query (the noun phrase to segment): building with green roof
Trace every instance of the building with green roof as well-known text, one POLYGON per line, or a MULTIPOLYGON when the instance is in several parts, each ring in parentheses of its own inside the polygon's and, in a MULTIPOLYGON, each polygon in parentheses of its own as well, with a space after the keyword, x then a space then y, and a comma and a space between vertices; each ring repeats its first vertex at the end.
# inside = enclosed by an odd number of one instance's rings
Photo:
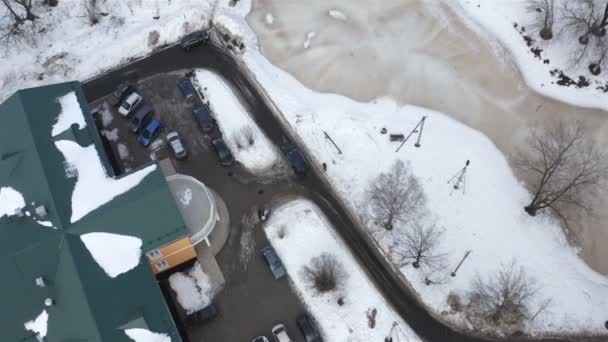
MULTIPOLYGON (((123 329, 140 328, 168 335, 172 342, 180 342, 181 339, 154 275, 158 271, 150 266, 162 259, 169 268, 196 256, 189 243, 187 229, 160 169, 152 164, 147 174, 136 184, 97 206, 78 219, 73 219, 73 212, 77 183, 84 180, 84 172, 71 173, 71 165, 55 143, 60 140, 73 141, 81 147, 94 147, 108 182, 133 177, 133 173, 116 178, 113 174, 98 131, 78 82, 70 82, 48 86, 20 90, 0 105, 0 199, 11 190, 23 196, 23 203, 12 212, 0 211, 0 263, 5 271, 0 292, 1 313, 0 326, 0 341, 35 341, 44 334, 47 341, 99 341, 124 342, 131 341, 123 329), (81 235, 98 232, 138 237, 142 243, 139 265, 113 278, 108 275, 82 241, 81 235), (62 111, 62 105, 57 99, 74 92, 86 126, 71 124, 54 137, 52 133, 62 111), (25 329, 24 324, 37 318, 44 309, 48 314, 45 334, 25 329), (157 252, 151 259, 150 251, 157 252)), ((91 190, 89 194, 94 201, 98 195, 91 190)), ((106 246, 110 252, 116 246, 106 246)))

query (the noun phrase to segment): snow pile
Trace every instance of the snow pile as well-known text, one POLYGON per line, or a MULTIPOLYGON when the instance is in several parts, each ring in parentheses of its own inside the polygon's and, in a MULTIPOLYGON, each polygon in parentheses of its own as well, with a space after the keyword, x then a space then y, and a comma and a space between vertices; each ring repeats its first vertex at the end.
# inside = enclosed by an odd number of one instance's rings
POLYGON ((71 92, 57 99, 61 106, 61 111, 57 118, 56 122, 52 128, 52 137, 56 136, 66 130, 69 129, 72 124, 77 124, 80 130, 86 127, 86 123, 84 119, 80 105, 76 96, 75 92, 71 92))
POLYGON ((132 340, 135 342, 171 342, 171 338, 167 334, 157 333, 152 332, 146 329, 136 328, 132 328, 124 330, 125 334, 132 340))
POLYGON ((306 34, 306 38, 303 44, 303 47, 306 49, 308 49, 310 46, 313 39, 314 38, 316 37, 316 32, 312 31, 311 31, 306 34))
POLYGON ((182 192, 180 197, 180 201, 184 206, 188 206, 190 203, 192 199, 192 191, 189 187, 182 192))
POLYGON ((118 128, 114 128, 111 130, 105 129, 101 131, 101 135, 102 133, 109 141, 113 142, 117 142, 119 138, 119 135, 118 128))
POLYGON ((347 15, 343 12, 339 10, 333 9, 332 9, 328 11, 328 15, 332 18, 338 20, 344 21, 348 20, 348 19, 347 15))
POLYGON ((267 25, 272 25, 274 22, 274 15, 273 17, 272 13, 266 13, 264 17, 264 19, 267 25))
POLYGON ((139 265, 141 257, 141 251, 142 243, 141 239, 131 236, 107 233, 99 232, 82 234, 80 238, 87 248, 93 258, 96 262, 105 272, 109 276, 114 278, 121 274, 129 271, 139 265))
MULTIPOLYGON (((61 0, 56 7, 43 6, 40 1, 35 1, 33 11, 38 17, 35 28, 36 32, 31 35, 34 42, 27 38, 19 44, 9 44, 7 50, 3 52, 3 65, 0 69, 0 100, 3 100, 18 89, 67 80, 85 80, 134 58, 141 57, 166 44, 171 44, 187 33, 208 26, 213 0, 171 1, 125 1, 119 0, 97 1, 97 13, 108 13, 98 17, 99 23, 91 26, 87 23, 85 7, 87 3, 80 0, 61 0), (152 39, 154 32, 158 32, 158 39, 152 39)), ((8 27, 9 15, 1 15, 0 26, 8 27)))
POLYGON ((51 221, 35 221, 39 224, 43 226, 56 229, 56 227, 54 227, 51 221))
MULTIPOLYGON (((577 255, 576 249, 570 246, 558 222, 542 216, 531 218, 522 209, 531 196, 514 176, 505 158, 487 137, 441 113, 410 105, 401 106, 389 99, 378 99, 368 103, 360 103, 338 95, 313 92, 266 60, 257 50, 255 41, 246 41, 247 49, 243 56, 244 62, 284 116, 280 117, 299 137, 300 142, 309 151, 316 168, 325 163, 329 166, 324 174, 353 212, 365 205, 366 189, 379 173, 387 171, 397 158, 411 163, 413 172, 419 178, 428 197, 428 205, 439 225, 445 227, 441 252, 445 253, 450 264, 432 280, 441 280, 441 284, 426 286, 423 275, 410 266, 402 269, 404 275, 426 304, 438 314, 451 310, 445 300, 451 291, 464 298, 470 293, 473 278, 478 274, 485 278, 495 274, 501 265, 514 261, 536 278, 540 291, 535 302, 530 303, 531 308, 537 308, 541 299, 552 298, 551 306, 541 313, 526 328, 528 333, 605 333, 604 321, 608 315, 608 279, 591 270, 577 255), (427 116, 421 148, 413 148, 414 138, 398 153, 394 153, 398 143, 391 143, 386 135, 379 133, 383 127, 391 133, 409 134, 423 116, 427 116), (464 166, 466 160, 472 161, 466 176, 466 193, 454 192, 447 181, 464 166), (453 279, 448 275, 468 249, 471 254, 453 279), (327 131, 344 153, 340 155, 322 133, 327 131)), ((457 324, 461 323, 459 315, 443 316, 457 324)), ((242 20, 239 35, 251 29, 242 20)))
POLYGON ((180 304, 187 314, 191 314, 204 308, 211 303, 213 293, 213 289, 208 276, 203 271, 199 263, 196 263, 192 269, 186 272, 177 272, 169 277, 169 282, 171 287, 177 296, 177 300, 180 304))
MULTIPOLYGON (((603 89, 597 89, 597 85, 604 86, 608 83, 608 73, 604 72, 598 76, 593 76, 587 68, 587 63, 577 66, 572 66, 572 52, 578 43, 567 38, 565 34, 560 38, 558 32, 561 28, 556 24, 554 28, 554 39, 547 41, 542 40, 532 26, 534 11, 527 11, 528 1, 492 0, 458 0, 444 2, 449 5, 464 18, 468 25, 483 37, 491 36, 499 41, 502 46, 509 50, 529 87, 546 96, 577 106, 597 108, 608 111, 608 104, 606 95, 603 89), (550 71, 555 69, 562 70, 576 81, 580 74, 590 81, 590 86, 582 88, 561 86, 557 84, 557 78, 551 76, 550 71), (534 46, 541 49, 540 58, 535 55, 527 45, 524 36, 534 39, 534 46), (525 31, 520 33, 523 26, 525 31), (547 65, 543 62, 548 59, 547 65), (516 22, 518 27, 513 27, 516 22)), ((554 5, 556 18, 562 15, 560 11, 562 2, 570 0, 557 0, 554 5)), ((497 50, 497 54, 501 59, 501 53, 497 50)))
POLYGON ((115 179, 107 176, 103 167, 97 151, 94 144, 86 147, 82 147, 75 142, 67 140, 55 141, 56 147, 60 150, 66 160, 67 168, 76 172, 77 180, 72 195, 72 211, 71 222, 74 223, 92 211, 116 197, 128 191, 139 184, 145 177, 156 169, 156 165, 150 165, 145 168, 121 178, 115 179))
POLYGON ((394 341, 419 341, 419 339, 409 327, 393 310, 390 305, 377 291, 346 246, 335 234, 331 226, 313 203, 305 200, 295 200, 276 209, 264 229, 270 241, 282 260, 297 291, 325 334, 325 341, 384 341, 393 327, 393 323, 397 322, 399 328, 394 328, 392 337, 394 341), (310 260, 326 252, 335 256, 348 276, 342 291, 319 294, 308 286, 301 273, 303 267, 310 264, 310 260), (375 308, 375 328, 369 328, 368 315, 372 315, 375 308), (343 297, 344 303, 341 307, 337 303, 338 297, 343 297))
POLYGON ((21 209, 25 207, 25 202, 23 197, 21 193, 10 187, 0 187, 0 219, 4 216, 12 216, 17 209, 21 209))
POLYGON ((217 121, 225 141, 237 160, 250 171, 261 174, 269 170, 279 163, 280 155, 277 149, 255 123, 251 115, 244 107, 229 85, 219 76, 207 70, 196 70, 195 75, 196 85, 209 101, 214 116, 217 121))
POLYGON ((41 341, 45 338, 47 334, 48 322, 48 318, 49 316, 46 310, 43 310, 34 320, 26 322, 24 326, 26 330, 34 332, 37 336, 37 340, 41 341))

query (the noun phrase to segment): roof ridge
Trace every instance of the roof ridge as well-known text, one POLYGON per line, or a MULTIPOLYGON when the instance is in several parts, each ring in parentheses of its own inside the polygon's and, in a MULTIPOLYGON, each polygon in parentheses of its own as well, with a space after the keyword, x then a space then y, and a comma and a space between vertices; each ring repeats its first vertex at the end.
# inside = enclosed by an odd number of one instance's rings
MULTIPOLYGON (((58 223, 53 222, 54 226, 63 230, 66 227, 64 219, 59 212, 59 208, 56 201, 54 193, 48 180, 49 178, 47 169, 42 161, 41 155, 38 147, 38 143, 32 132, 32 123, 24 105, 23 99, 21 95, 23 90, 20 90, 13 95, 18 97, 18 102, 22 112, 24 113, 24 118, 27 123, 28 127, 27 133, 29 136, 29 141, 31 141, 31 144, 36 155, 35 159, 37 164, 39 164, 41 170, 44 175, 43 180, 49 195, 49 199, 52 203, 55 215, 59 221, 58 223)), ((27 198, 26 203, 27 205, 27 198)))
MULTIPOLYGON (((103 341, 103 336, 99 327, 97 323, 98 321, 94 310, 89 300, 89 294, 87 290, 81 277, 81 273, 73 253, 72 252, 72 248, 68 239, 72 236, 76 238, 76 235, 68 233, 67 231, 62 232, 63 235, 60 248, 60 254, 63 247, 64 241, 66 250, 69 255, 69 259, 73 264, 73 266, 76 271, 74 273, 77 280, 77 285, 82 291, 84 295, 85 305, 88 312, 93 320, 94 329, 99 341, 103 341)), ((78 236, 78 241, 80 241, 80 237, 78 236)))

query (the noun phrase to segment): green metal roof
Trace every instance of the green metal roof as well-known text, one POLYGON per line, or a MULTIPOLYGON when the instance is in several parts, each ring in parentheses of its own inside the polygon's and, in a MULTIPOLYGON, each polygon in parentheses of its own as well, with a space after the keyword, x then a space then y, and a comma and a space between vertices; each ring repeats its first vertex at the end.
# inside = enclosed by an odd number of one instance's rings
POLYGON ((107 174, 112 170, 78 81, 43 87, 21 90, 0 105, 0 187, 10 186, 24 196, 27 212, 33 213, 35 207, 41 204, 45 206, 54 228, 42 226, 32 216, 0 218, 0 266, 4 271, 0 288, 0 341, 36 341, 34 334, 24 329, 24 323, 34 319, 46 308, 49 315, 47 341, 109 341, 114 342, 131 341, 121 329, 143 321, 150 331, 169 334, 173 342, 181 341, 153 274, 144 255, 137 267, 114 278, 109 277, 94 260, 80 239, 80 235, 92 232, 103 232, 134 236, 142 239, 144 252, 162 246, 189 234, 159 167, 147 176, 136 186, 93 211, 74 223, 70 223, 72 194, 77 178, 67 178, 63 154, 55 147, 54 140, 61 139, 74 140, 82 146, 95 145, 107 174), (51 135, 51 130, 62 108, 56 98, 75 92, 86 121, 86 128, 73 126, 54 139, 51 135), (34 283, 37 277, 44 277, 47 287, 39 287, 34 283), (50 307, 44 307, 45 298, 52 298, 56 303, 50 307))

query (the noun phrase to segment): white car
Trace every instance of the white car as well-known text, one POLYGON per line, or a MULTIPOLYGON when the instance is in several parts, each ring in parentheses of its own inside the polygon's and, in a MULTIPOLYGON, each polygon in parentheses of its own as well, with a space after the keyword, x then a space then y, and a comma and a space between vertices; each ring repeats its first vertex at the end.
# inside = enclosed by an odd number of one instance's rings
POLYGON ((273 326, 272 332, 277 342, 292 342, 291 338, 288 335, 285 327, 283 324, 279 324, 274 327, 273 326))
POLYGON ((126 117, 127 116, 135 109, 140 105, 143 99, 143 97, 136 92, 133 92, 130 94, 124 99, 119 108, 118 111, 121 115, 126 117))
POLYGON ((166 135, 166 139, 173 152, 175 157, 178 159, 182 159, 186 157, 187 153, 181 140, 177 132, 173 131, 175 132, 171 132, 166 135))

